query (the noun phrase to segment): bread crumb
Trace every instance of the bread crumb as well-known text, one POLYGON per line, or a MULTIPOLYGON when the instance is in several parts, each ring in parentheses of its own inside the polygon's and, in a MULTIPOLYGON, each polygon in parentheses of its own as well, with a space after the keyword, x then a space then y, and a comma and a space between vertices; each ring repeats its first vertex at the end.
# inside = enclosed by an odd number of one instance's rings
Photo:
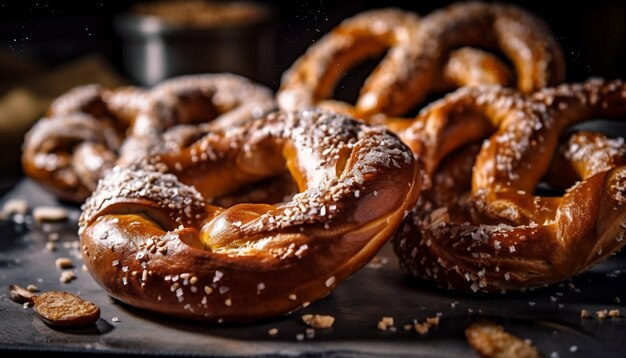
POLYGON ((580 316, 582 318, 589 318, 590 316, 589 312, 585 309, 581 309, 580 316))
POLYGON ((620 311, 619 309, 611 309, 613 310, 609 310, 608 315, 609 317, 614 318, 619 317, 621 316, 620 311))
POLYGON ((52 206, 42 206, 34 208, 33 213, 33 217, 35 221, 39 223, 49 221, 58 221, 67 220, 68 216, 67 212, 64 208, 60 207, 52 206))
POLYGON ((394 326, 394 321, 393 317, 387 317, 385 316, 381 318, 377 325, 377 329, 381 331, 385 331, 389 329, 394 326))
POLYGON ((276 336, 278 334, 279 330, 276 328, 272 328, 268 330, 268 335, 271 336, 276 336))
POLYGON ((74 267, 72 262, 71 259, 62 257, 64 258, 58 258, 55 260, 55 264, 57 268, 61 269, 65 269, 72 268, 74 267))
POLYGON ((14 198, 6 201, 4 204, 1 212, 3 217, 7 217, 14 214, 18 214, 25 215, 28 210, 28 204, 26 200, 18 198, 14 198))
POLYGON ((605 319, 607 317, 608 311, 606 310, 598 310, 600 311, 596 311, 595 316, 596 314, 596 318, 601 319, 605 319))
POLYGON ((502 326, 489 322, 484 321, 472 324, 464 331, 469 344, 476 352, 480 357, 516 357, 539 358, 541 356, 535 347, 529 341, 521 339, 505 331, 502 326))
POLYGON ((427 317, 426 319, 426 323, 430 325, 430 326, 434 326, 438 325, 440 320, 440 316, 437 316, 433 317, 427 317))
POLYGON ((306 314, 301 317, 303 322, 311 327, 316 329, 320 329, 332 327, 334 323, 335 319, 333 316, 327 315, 310 314, 306 314))
POLYGON ((414 329, 418 334, 423 335, 427 334, 431 325, 426 322, 422 323, 420 323, 416 320, 415 322, 414 320, 414 329))
POLYGON ((49 252, 53 252, 57 250, 57 246, 55 242, 47 242, 45 247, 49 252))
POLYGON ((30 292, 37 292, 39 291, 38 287, 32 284, 28 284, 30 285, 27 285, 26 290, 30 292))
POLYGON ((60 282, 63 283, 68 283, 77 278, 74 272, 72 271, 67 270, 62 272, 60 278, 60 282))

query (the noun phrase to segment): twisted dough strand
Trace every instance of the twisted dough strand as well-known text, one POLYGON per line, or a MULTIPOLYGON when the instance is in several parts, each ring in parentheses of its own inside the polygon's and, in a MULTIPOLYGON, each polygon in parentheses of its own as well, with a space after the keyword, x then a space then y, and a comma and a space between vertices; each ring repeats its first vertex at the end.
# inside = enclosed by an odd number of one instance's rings
POLYGON ((508 67, 495 57, 483 51, 467 47, 460 50, 455 48, 466 46, 476 46, 501 50, 513 63, 517 71, 517 87, 524 92, 530 92, 561 82, 564 77, 564 63, 561 50, 545 24, 530 14, 515 6, 471 2, 452 5, 420 19, 416 15, 396 9, 386 9, 367 11, 345 20, 306 51, 283 76, 277 98, 280 108, 290 110, 317 105, 350 114, 367 121, 380 114, 387 116, 401 116, 420 102, 430 91, 448 89, 458 86, 479 84, 512 84, 512 75, 508 67), (332 94, 335 84, 348 69, 361 60, 381 53, 386 49, 390 50, 365 82, 355 106, 340 102, 327 100, 332 94))
POLYGON ((373 128, 332 112, 312 110, 296 112, 277 112, 258 120, 219 130, 212 130, 193 137, 186 137, 188 126, 170 129, 175 133, 142 161, 127 167, 116 167, 101 182, 91 198, 86 201, 80 223, 80 234, 86 266, 100 285, 114 297, 131 305, 170 315, 219 322, 248 321, 284 314, 326 295, 343 280, 367 263, 391 235, 409 208, 415 204, 419 183, 416 162, 409 150, 396 136, 380 128, 373 128), (249 183, 282 174, 288 170, 299 186, 299 192, 285 204, 245 203, 226 208, 209 204, 212 198, 229 192, 249 183), (144 274, 132 276, 133 271, 144 274))
POLYGON ((476 291, 495 291, 505 289, 522 289, 561 281, 582 271, 623 247, 624 223, 626 219, 626 149, 623 139, 612 140, 598 134, 584 133, 575 134, 559 146, 559 136, 569 126, 594 117, 619 118, 626 116, 626 86, 620 81, 591 80, 581 84, 564 85, 542 91, 527 97, 499 88, 466 88, 458 91, 424 109, 411 129, 402 135, 423 163, 427 186, 416 209, 404 222, 394 238, 394 247, 402 263, 413 275, 432 280, 445 287, 476 291), (556 169, 558 179, 548 177, 547 181, 570 187, 562 197, 544 197, 533 194, 538 183, 546 175, 552 176, 556 169), (484 138, 482 148, 472 147, 455 151, 484 138))

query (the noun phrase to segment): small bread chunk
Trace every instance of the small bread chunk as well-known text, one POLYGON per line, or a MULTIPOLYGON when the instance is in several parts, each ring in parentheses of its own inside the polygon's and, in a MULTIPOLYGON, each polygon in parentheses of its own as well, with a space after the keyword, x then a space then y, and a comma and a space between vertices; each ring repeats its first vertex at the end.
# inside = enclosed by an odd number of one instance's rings
POLYGON ((73 268, 74 266, 70 258, 63 257, 61 258, 57 258, 55 261, 55 266, 60 269, 66 269, 73 268))
POLYGON ((302 315, 302 321, 306 324, 316 329, 320 329, 332 327, 335 319, 333 316, 326 315, 310 314, 302 315))
POLYGON ((18 285, 13 284, 9 286, 10 294, 10 299, 15 302, 18 303, 24 303, 28 302, 33 303, 34 293, 18 285))
POLYGON ((541 357, 537 349, 527 342, 519 338, 504 331, 503 327, 492 322, 483 321, 475 323, 466 328, 465 334, 469 344, 480 357, 487 358, 537 358, 541 357))
POLYGON ((28 210, 28 204, 26 200, 17 198, 13 198, 15 199, 10 199, 5 202, 2 208, 1 215, 3 217, 7 217, 13 214, 18 214, 25 215, 28 210))
POLYGON ((393 327, 394 326, 394 322, 393 317, 382 317, 378 323, 377 324, 377 329, 381 331, 386 331, 393 327))
POLYGON ((62 207, 50 206, 40 206, 34 208, 33 213, 33 217, 37 223, 55 221, 60 221, 67 220, 68 216, 67 210, 62 207))
POLYGON ((100 308, 91 302, 84 300, 78 296, 67 292, 59 291, 49 291, 34 297, 34 309, 43 321, 51 326, 62 327, 79 327, 93 324, 100 318, 100 308))

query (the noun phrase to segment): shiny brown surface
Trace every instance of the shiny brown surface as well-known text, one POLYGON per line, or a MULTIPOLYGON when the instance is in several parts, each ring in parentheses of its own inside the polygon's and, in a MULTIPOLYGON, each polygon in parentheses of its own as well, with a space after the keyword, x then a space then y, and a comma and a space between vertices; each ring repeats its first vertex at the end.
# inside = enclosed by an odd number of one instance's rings
POLYGON ((212 122, 212 126, 228 126, 235 122, 258 117, 275 107, 271 91, 244 78, 228 74, 214 74, 210 75, 184 76, 166 81, 147 92, 131 86, 110 90, 94 85, 79 87, 58 98, 51 106, 47 117, 39 120, 26 136, 23 150, 22 161, 25 173, 46 187, 62 199, 81 203, 94 190, 99 179, 114 166, 121 152, 125 152, 127 158, 144 154, 145 149, 155 144, 148 139, 161 133, 173 125, 183 123, 212 122))
MULTIPOLYGON (((539 19, 516 6, 470 2, 454 4, 419 19, 415 14, 395 9, 372 10, 347 19, 308 49, 283 76, 277 99, 281 108, 290 110, 315 105, 325 106, 339 78, 356 63, 388 50, 387 54, 365 83, 355 106, 341 105, 346 112, 367 120, 370 116, 378 114, 401 116, 421 101, 431 90, 477 84, 509 84, 513 81, 508 67, 496 58, 482 51, 470 48, 454 51, 457 47, 472 46, 497 49, 513 63, 517 73, 517 86, 521 91, 529 93, 547 86, 560 83, 565 76, 563 56, 547 26, 539 19)), ((337 109, 336 103, 331 101, 330 107, 337 109)))
POLYGON ((188 126, 174 128, 164 135, 165 140, 152 150, 150 158, 131 168, 117 168, 104 178, 84 208, 80 226, 81 242, 86 265, 98 283, 113 296, 131 305, 171 315, 218 322, 247 321, 284 314, 325 296, 342 281, 369 261, 390 236, 416 199, 419 185, 416 162, 409 149, 394 135, 380 128, 375 129, 335 113, 318 110, 296 112, 280 112, 221 131, 215 129, 189 138, 188 126), (299 193, 283 204, 245 203, 226 208, 208 204, 213 198, 227 195, 242 186, 283 174, 287 169, 300 189, 299 193))
POLYGON ((626 114, 626 86, 620 81, 591 80, 580 84, 572 84, 546 89, 529 96, 494 87, 482 87, 461 89, 423 110, 414 125, 400 135, 424 165, 427 180, 420 202, 398 231, 394 240, 396 252, 404 266, 415 276, 433 280, 443 287, 477 291, 497 291, 505 289, 522 289, 558 282, 577 274, 614 253, 623 246, 623 222, 626 215, 624 195, 626 182, 625 148, 623 139, 610 139, 598 134, 584 132, 574 135, 558 149, 559 137, 568 126, 593 118, 624 118, 626 114), (563 196, 547 197, 534 195, 537 184, 548 174, 547 181, 557 183, 557 188, 567 188, 563 196), (465 146, 483 140, 480 151, 465 146))

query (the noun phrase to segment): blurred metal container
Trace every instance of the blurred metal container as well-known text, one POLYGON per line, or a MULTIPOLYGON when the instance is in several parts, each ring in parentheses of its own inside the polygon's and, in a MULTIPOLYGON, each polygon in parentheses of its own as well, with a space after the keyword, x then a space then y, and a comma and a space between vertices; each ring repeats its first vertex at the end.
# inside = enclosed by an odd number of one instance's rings
POLYGON ((227 24, 220 26, 205 27, 173 25, 156 16, 140 15, 129 12, 116 16, 114 24, 115 30, 121 36, 124 66, 127 73, 133 81, 140 85, 150 86, 167 78, 183 74, 202 73, 230 72, 245 76, 259 82, 269 84, 273 78, 273 68, 275 49, 275 27, 273 23, 273 12, 268 8, 262 19, 247 23, 227 24))

